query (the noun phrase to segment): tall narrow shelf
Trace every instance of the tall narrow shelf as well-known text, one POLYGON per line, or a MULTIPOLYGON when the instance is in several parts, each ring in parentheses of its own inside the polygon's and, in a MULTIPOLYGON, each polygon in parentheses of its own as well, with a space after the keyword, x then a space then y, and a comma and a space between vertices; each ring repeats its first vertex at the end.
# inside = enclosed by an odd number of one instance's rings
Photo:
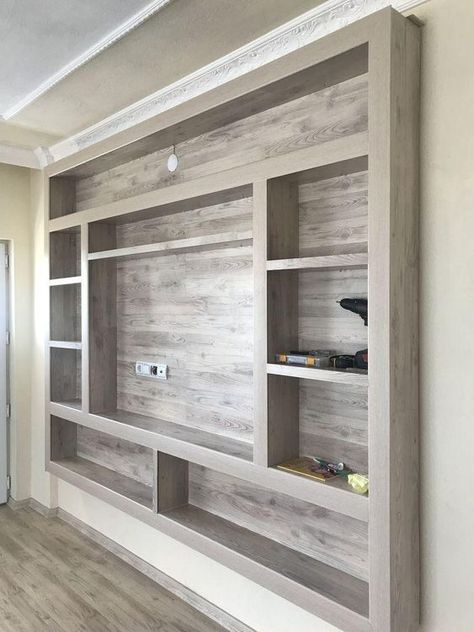
POLYGON ((47 338, 49 393, 46 421, 47 471, 222 564, 347 632, 415 632, 418 618, 417 453, 417 119, 419 40, 417 26, 388 8, 207 94, 155 119, 147 137, 132 129, 129 139, 110 140, 47 167, 45 175, 49 192, 50 326, 47 338), (357 494, 344 479, 323 483, 276 468, 283 461, 302 455, 343 462, 355 471, 369 474, 370 496, 357 494), (337 354, 352 354, 368 347, 371 354, 368 372, 277 364, 277 355, 294 350, 324 349, 337 354), (337 304, 344 297, 370 298, 369 326, 337 304), (136 371, 136 363, 167 364, 167 380, 158 380, 136 371), (180 158, 179 170, 170 175, 164 159, 174 147, 180 158), (393 305, 403 305, 394 318, 393 305))

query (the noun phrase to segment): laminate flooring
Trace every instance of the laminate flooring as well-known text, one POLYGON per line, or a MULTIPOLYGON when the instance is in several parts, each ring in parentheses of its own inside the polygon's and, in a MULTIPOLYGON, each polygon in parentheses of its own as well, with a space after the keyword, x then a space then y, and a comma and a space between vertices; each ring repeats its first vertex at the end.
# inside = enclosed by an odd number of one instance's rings
POLYGON ((224 629, 129 565, 58 518, 47 519, 31 509, 14 510, 4 505, 0 510, 0 632, 136 632, 149 631, 172 632, 223 632, 224 629))

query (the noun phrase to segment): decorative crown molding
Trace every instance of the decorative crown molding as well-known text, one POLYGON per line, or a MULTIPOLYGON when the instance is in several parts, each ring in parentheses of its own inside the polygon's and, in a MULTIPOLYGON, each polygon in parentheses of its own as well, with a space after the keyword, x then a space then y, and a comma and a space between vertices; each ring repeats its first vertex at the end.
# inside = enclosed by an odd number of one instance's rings
POLYGON ((41 164, 38 158, 37 151, 29 148, 18 146, 0 144, 0 163, 30 168, 31 169, 39 169, 46 165, 41 164))
POLYGON ((63 141, 58 142, 49 148, 48 163, 56 161, 133 126, 182 103, 228 82, 317 40, 353 22, 390 5, 400 11, 407 11, 429 0, 328 0, 315 8, 271 31, 265 35, 154 93, 75 135, 63 141))
POLYGON ((1 115, 0 120, 6 120, 10 119, 80 67, 88 62, 145 21, 172 1, 173 0, 153 0, 140 11, 127 20, 101 40, 54 74, 1 115))

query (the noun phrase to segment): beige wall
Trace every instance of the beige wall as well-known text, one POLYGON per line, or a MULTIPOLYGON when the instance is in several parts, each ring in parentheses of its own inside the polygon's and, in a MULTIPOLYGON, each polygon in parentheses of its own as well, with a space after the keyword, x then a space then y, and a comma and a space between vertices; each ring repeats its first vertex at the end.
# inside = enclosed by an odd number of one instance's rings
MULTIPOLYGON (((474 565, 472 455, 474 395, 471 358, 474 354, 472 328, 474 309, 473 271, 474 197, 474 82, 472 76, 472 60, 474 56, 474 2, 470 0, 433 0, 415 12, 426 21, 424 32, 421 130, 422 134, 421 245, 421 325, 422 525, 422 632, 471 632, 474 628, 474 590, 471 576, 474 565)), ((63 482, 59 482, 58 499, 62 507, 242 620, 259 632, 285 632, 306 628, 314 632, 334 632, 334 628, 208 559, 63 482)), ((43 481, 38 487, 38 498, 44 502, 51 490, 37 457, 35 443, 42 441, 42 420, 39 412, 35 419, 33 478, 43 481)), ((43 239, 41 222, 37 218, 35 257, 44 274, 43 239)), ((41 350, 39 346, 37 371, 41 373, 41 350)), ((42 394, 39 390, 36 394, 38 410, 42 394)))
POLYGON ((10 278, 10 317, 11 342, 10 351, 10 380, 12 413, 10 425, 11 430, 10 453, 10 470, 12 478, 12 495, 18 499, 27 498, 30 494, 30 366, 32 312, 31 290, 32 286, 31 244, 30 199, 30 175, 27 169, 0 164, 0 240, 8 240, 11 257, 10 278))

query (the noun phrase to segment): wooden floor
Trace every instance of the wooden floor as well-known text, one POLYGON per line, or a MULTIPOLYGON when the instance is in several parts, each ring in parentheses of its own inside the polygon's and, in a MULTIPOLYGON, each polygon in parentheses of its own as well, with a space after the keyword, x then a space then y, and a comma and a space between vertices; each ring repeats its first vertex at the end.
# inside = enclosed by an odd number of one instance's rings
POLYGON ((134 569, 57 518, 47 519, 30 509, 12 510, 4 505, 0 510, 0 632, 135 632, 148 631, 173 632, 222 632, 224 629, 134 569))

